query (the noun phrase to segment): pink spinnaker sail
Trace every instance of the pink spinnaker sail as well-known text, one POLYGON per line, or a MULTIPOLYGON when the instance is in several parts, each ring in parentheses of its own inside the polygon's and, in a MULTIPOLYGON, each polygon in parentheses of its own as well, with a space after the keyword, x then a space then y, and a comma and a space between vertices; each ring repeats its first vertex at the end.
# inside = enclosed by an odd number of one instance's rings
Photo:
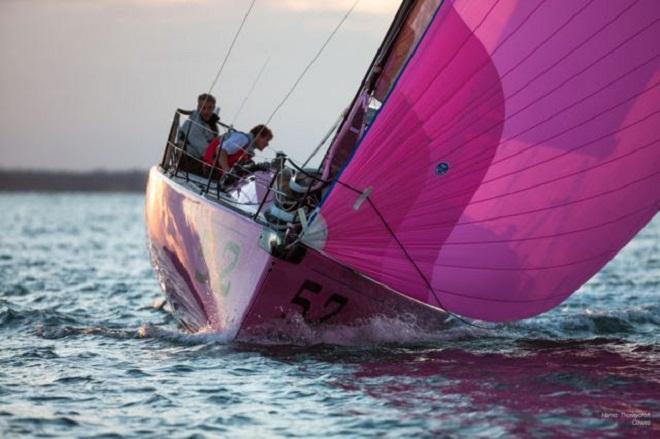
POLYGON ((322 206, 316 228, 325 221, 327 235, 321 249, 334 258, 411 297, 468 317, 502 322, 536 315, 561 303, 612 258, 654 216, 660 205, 660 0, 572 1, 510 0, 444 1, 382 108, 322 206))

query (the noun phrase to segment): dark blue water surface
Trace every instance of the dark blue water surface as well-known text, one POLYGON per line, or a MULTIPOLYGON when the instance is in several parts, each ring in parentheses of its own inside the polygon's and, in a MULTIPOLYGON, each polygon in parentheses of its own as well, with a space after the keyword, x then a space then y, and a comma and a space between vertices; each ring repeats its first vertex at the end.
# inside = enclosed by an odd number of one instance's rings
POLYGON ((623 252, 566 303, 543 316, 487 330, 468 327, 458 321, 447 332, 423 333, 408 321, 376 320, 361 328, 336 328, 320 333, 304 327, 289 340, 257 340, 249 344, 228 343, 210 334, 188 335, 179 330, 170 316, 152 306, 161 295, 146 254, 142 195, 78 195, 0 194, 0 436, 5 437, 392 437, 521 437, 594 436, 660 437, 660 301, 660 221, 656 218, 623 252))

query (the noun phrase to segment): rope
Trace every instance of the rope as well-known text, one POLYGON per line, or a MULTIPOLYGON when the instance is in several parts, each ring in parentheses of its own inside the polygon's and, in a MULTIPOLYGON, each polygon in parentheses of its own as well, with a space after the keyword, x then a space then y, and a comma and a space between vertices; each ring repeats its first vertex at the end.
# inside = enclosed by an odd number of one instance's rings
MULTIPOLYGON (((368 196, 367 200, 381 221, 388 232, 397 243, 406 258, 412 265, 419 276, 432 294, 439 307, 450 316, 467 325, 478 329, 491 330, 495 328, 482 326, 469 321, 445 308, 432 285, 417 264, 378 208, 368 196)), ((323 179, 310 174, 296 164, 289 158, 286 160, 299 172, 316 181, 329 184, 333 181, 323 179)), ((336 182, 357 194, 361 195, 362 191, 338 180, 336 182)))
POLYGON ((252 10, 256 0, 252 0, 248 9, 245 14, 239 27, 233 38, 232 42, 224 59, 209 89, 209 95, 217 83, 226 64, 232 51, 235 44, 243 28, 246 21, 252 10))
POLYGON ((312 160, 325 144, 333 133, 337 130, 340 124, 342 123, 347 111, 346 111, 341 114, 331 128, 324 137, 319 144, 306 160, 301 166, 302 168, 306 167, 311 160, 312 160))
POLYGON ((311 67, 318 59, 340 28, 360 2, 362 0, 355 0, 355 1, 349 10, 345 14, 321 47, 314 57, 308 64, 299 76, 289 91, 282 100, 276 107, 264 125, 268 125, 272 120, 278 111, 280 110, 299 84, 311 67))
MULTIPOLYGON (((419 267, 388 223, 380 211, 370 198, 367 196, 367 200, 374 211, 381 221, 388 232, 393 238, 402 251, 405 256, 412 265, 429 290, 430 290, 439 307, 452 317, 469 326, 480 329, 491 330, 495 328, 493 328, 477 325, 446 309, 442 304, 435 290, 430 282, 419 267)), ((359 194, 363 193, 355 188, 338 180, 337 183, 359 194)))
MULTIPOLYGON (((268 126, 276 114, 284 105, 312 66, 319 58, 327 46, 350 15, 360 2, 362 0, 356 0, 345 14, 313 58, 307 65, 279 104, 278 104, 264 124, 264 128, 268 126)), ((240 26, 236 33, 223 62, 209 90, 210 94, 220 77, 222 71, 230 55, 236 41, 246 21, 252 10, 256 0, 252 0, 250 5, 244 16, 240 26)), ((242 110, 245 103, 251 94, 267 65, 268 59, 257 76, 250 91, 241 105, 233 121, 235 121, 242 110)), ((263 129, 254 136, 255 138, 247 148, 250 149, 257 137, 261 135, 263 129)))
MULTIPOLYGON (((209 88, 209 90, 203 102, 198 103, 198 108, 205 106, 208 101, 215 86, 219 80, 223 70, 232 52, 234 46, 243 28, 246 21, 252 10, 256 0, 252 0, 249 7, 244 16, 239 27, 236 32, 228 50, 216 75, 209 88)), ((192 126, 191 122, 184 137, 184 151, 187 151, 187 142, 192 126)), ((178 171, 179 164, 177 164, 177 173, 178 171)), ((188 119, 193 123, 192 119, 188 119)), ((226 126, 224 123, 220 125, 226 126)))
POLYGON ((268 57, 264 63, 262 67, 257 76, 253 82, 249 91, 243 100, 238 109, 233 119, 232 126, 235 124, 245 105, 248 100, 251 96, 267 66, 270 61, 270 57, 268 57))

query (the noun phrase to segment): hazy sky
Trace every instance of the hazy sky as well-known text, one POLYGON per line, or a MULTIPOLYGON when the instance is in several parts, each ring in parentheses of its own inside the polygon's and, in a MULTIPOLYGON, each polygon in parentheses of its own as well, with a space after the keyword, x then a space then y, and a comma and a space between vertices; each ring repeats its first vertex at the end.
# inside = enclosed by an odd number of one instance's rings
MULTIPOLYGON (((73 170, 146 168, 160 160, 173 113, 176 107, 193 108, 198 93, 208 91, 250 1, 244 0, 0 0, 0 112, 0 168, 64 169, 73 170)), ((265 60, 271 58, 266 70, 235 125, 243 130, 267 119, 309 61, 350 6, 354 0, 258 0, 213 93, 219 98, 223 120, 231 122, 265 60)), ((351 100, 397 8, 400 0, 363 0, 271 124, 275 134, 273 149, 283 150, 296 159, 303 161, 351 100)))

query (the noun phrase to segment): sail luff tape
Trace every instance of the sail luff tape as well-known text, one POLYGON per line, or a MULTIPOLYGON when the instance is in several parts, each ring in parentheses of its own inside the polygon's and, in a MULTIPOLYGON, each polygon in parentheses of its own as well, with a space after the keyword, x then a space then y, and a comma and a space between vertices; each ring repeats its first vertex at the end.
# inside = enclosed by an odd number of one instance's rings
POLYGON ((367 187, 360 195, 355 202, 353 206, 353 210, 358 210, 364 202, 371 194, 373 191, 373 187, 367 187))

